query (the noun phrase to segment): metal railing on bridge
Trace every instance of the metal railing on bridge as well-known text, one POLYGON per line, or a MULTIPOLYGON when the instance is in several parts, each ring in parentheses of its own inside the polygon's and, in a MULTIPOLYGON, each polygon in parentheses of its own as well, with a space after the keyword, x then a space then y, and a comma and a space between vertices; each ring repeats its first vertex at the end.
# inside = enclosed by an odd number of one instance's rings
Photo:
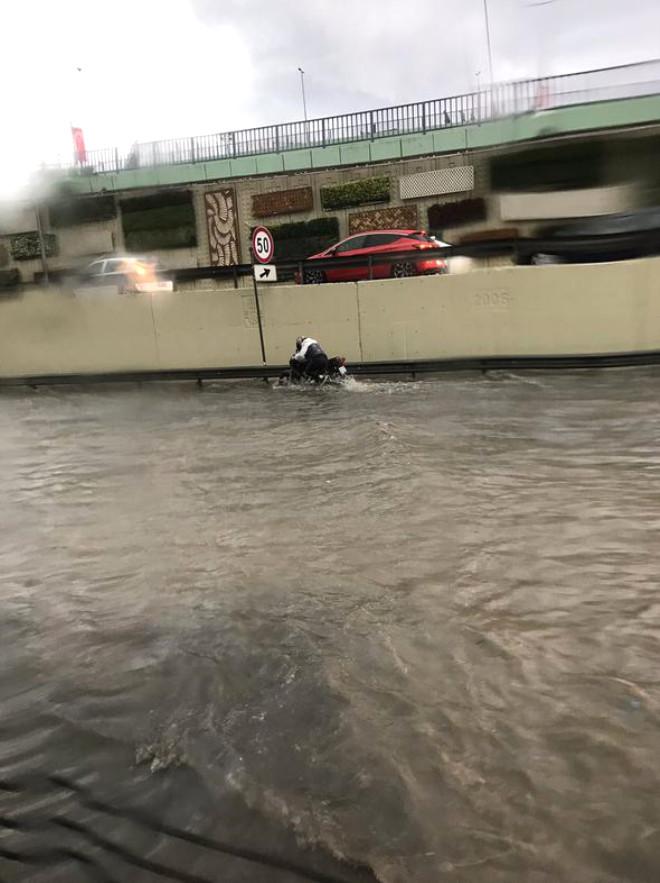
POLYGON ((87 152, 85 163, 75 165, 81 174, 112 173, 124 170, 229 159, 300 149, 315 148, 402 135, 423 134, 429 131, 481 123, 502 117, 602 101, 660 94, 660 58, 636 64, 499 84, 481 90, 443 98, 340 115, 214 134, 135 144, 127 152, 115 148, 87 152))

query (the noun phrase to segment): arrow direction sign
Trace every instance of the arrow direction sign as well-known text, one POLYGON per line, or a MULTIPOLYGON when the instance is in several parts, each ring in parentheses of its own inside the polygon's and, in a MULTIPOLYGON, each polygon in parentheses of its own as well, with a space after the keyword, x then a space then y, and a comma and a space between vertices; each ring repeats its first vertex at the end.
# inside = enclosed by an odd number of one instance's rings
POLYGON ((272 283, 277 281, 277 269, 275 265, 261 265, 253 265, 254 276, 257 281, 261 282, 272 283))

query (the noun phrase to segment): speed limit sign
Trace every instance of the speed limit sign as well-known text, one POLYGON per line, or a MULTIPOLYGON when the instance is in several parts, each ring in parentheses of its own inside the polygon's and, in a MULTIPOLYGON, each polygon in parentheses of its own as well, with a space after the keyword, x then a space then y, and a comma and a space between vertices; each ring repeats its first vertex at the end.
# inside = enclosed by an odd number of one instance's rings
POLYGON ((252 235, 252 250, 254 258, 258 263, 267 264, 272 260, 274 253, 274 241, 271 232, 263 226, 259 226, 254 229, 252 235))

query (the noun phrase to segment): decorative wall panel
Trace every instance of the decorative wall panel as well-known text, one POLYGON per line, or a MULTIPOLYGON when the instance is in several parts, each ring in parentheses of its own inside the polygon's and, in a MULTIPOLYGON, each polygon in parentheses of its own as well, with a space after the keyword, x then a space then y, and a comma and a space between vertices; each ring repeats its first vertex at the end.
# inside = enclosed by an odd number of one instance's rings
POLYGON ((239 263, 235 193, 233 189, 225 189, 204 193, 204 199, 208 234, 210 266, 231 266, 239 263))
POLYGON ((403 206, 353 213, 349 217, 349 235, 376 229, 416 229, 418 224, 417 206, 403 206))
POLYGON ((400 199, 411 199, 472 190, 474 186, 474 166, 460 166, 403 176, 399 179, 400 199))
POLYGON ((311 186, 252 195, 252 213, 255 218, 260 218, 311 211, 313 207, 313 192, 311 186))

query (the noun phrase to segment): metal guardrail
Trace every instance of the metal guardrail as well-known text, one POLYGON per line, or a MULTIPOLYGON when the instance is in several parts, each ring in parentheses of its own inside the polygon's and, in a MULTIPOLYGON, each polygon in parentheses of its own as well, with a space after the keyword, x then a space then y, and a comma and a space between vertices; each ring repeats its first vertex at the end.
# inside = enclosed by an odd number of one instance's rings
MULTIPOLYGON (((583 236, 520 238, 492 240, 445 247, 345 258, 330 258, 302 261, 276 262, 279 282, 305 278, 305 271, 366 268, 365 279, 372 279, 374 265, 415 262, 432 258, 446 259, 459 256, 474 258, 508 255, 518 264, 530 263, 532 256, 539 254, 559 255, 568 262, 572 260, 616 260, 660 254, 660 228, 654 229, 583 236)), ((215 278, 232 279, 236 288, 240 277, 252 276, 253 268, 250 263, 227 267, 197 267, 170 271, 175 282, 181 282, 215 278)))
MULTIPOLYGON (((493 242, 471 246, 441 247, 373 255, 349 257, 332 257, 323 259, 273 262, 277 268, 278 281, 291 281, 297 276, 304 280, 306 271, 319 271, 335 269, 367 269, 366 278, 373 278, 373 268, 378 265, 414 262, 431 258, 443 259, 456 254, 487 254, 498 253, 507 248, 508 243, 501 244, 493 242)), ((241 264, 229 267, 201 267, 173 270, 168 274, 177 282, 217 278, 233 279, 234 287, 238 287, 238 278, 253 275, 253 264, 241 264)))
POLYGON ((124 170, 228 159, 412 134, 422 134, 433 130, 481 123, 501 117, 606 100, 636 97, 660 93, 660 58, 634 64, 500 84, 476 91, 443 98, 315 119, 207 135, 134 144, 127 152, 114 148, 87 152, 85 163, 71 163, 83 174, 112 173, 124 170))
MULTIPOLYGON (((354 377, 367 378, 400 376, 415 379, 424 375, 463 371, 489 372, 507 370, 578 370, 583 369, 633 367, 660 365, 660 350, 645 350, 612 353, 532 356, 491 356, 447 358, 349 363, 349 374, 354 377)), ((25 375, 0 378, 0 388, 28 387, 34 389, 45 386, 60 385, 73 387, 91 384, 140 383, 152 381, 161 382, 192 382, 201 387, 206 381, 229 380, 265 380, 278 377, 288 369, 287 365, 269 365, 222 368, 120 371, 116 372, 33 375, 25 375)))
MULTIPOLYGON (((510 256, 516 264, 530 263, 532 256, 538 254, 553 254, 561 256, 567 261, 602 260, 619 260, 660 254, 660 222, 657 227, 602 234, 571 236, 555 236, 483 240, 457 245, 364 256, 273 262, 277 268, 279 282, 288 282, 297 278, 304 279, 305 271, 314 270, 367 268, 365 279, 373 278, 373 266, 377 265, 419 261, 434 257, 444 259, 453 257, 486 258, 493 256, 510 256)), ((253 276, 253 264, 238 264, 230 266, 206 266, 166 270, 166 276, 177 283, 209 279, 224 279, 233 281, 234 288, 238 288, 240 278, 253 276)), ((52 282, 63 281, 76 276, 76 270, 62 269, 48 272, 52 282)), ((34 273, 34 283, 43 282, 43 273, 34 273)), ((22 289, 25 283, 21 282, 8 291, 22 289)))

